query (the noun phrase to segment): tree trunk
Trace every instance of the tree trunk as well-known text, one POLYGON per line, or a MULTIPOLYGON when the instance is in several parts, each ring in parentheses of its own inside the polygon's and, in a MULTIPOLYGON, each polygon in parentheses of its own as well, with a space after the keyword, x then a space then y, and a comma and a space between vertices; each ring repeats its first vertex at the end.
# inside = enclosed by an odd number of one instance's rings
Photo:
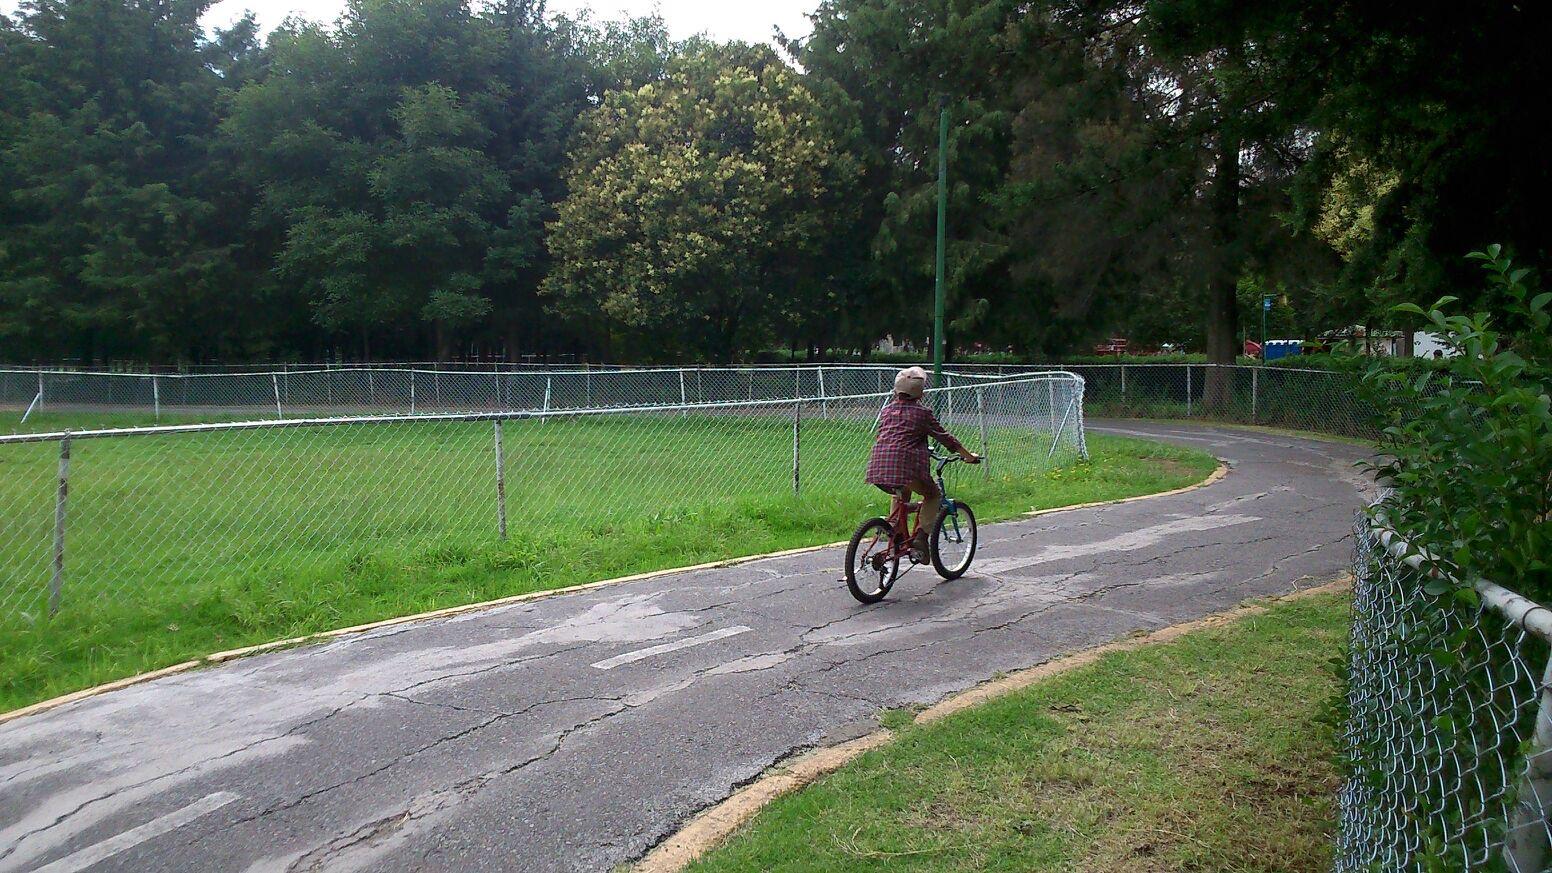
MULTIPOLYGON (((1220 134, 1214 184, 1210 204, 1214 243, 1217 250, 1214 264, 1209 276, 1207 290, 1207 330, 1206 355, 1209 364, 1232 365, 1237 357, 1236 340, 1238 333, 1237 283, 1239 276, 1236 236, 1239 219, 1240 157, 1241 140, 1224 129, 1220 134)), ((1226 410, 1232 397, 1232 370, 1221 366, 1207 368, 1203 391, 1203 403, 1209 409, 1226 410)))
POLYGON ((435 360, 442 361, 449 360, 451 356, 451 351, 448 340, 448 332, 444 323, 438 319, 434 325, 435 360))

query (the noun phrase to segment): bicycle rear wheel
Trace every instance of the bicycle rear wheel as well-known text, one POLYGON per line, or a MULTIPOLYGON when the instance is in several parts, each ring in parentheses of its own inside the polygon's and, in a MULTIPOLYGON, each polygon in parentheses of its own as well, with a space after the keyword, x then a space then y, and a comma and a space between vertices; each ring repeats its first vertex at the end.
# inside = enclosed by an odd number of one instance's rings
POLYGON ((939 518, 930 538, 931 559, 935 570, 945 579, 957 579, 969 569, 978 544, 978 530, 974 514, 969 505, 955 501, 953 513, 944 512, 939 518))
POLYGON ((852 596, 860 602, 867 604, 876 603, 885 597, 899 574, 899 556, 892 547, 893 529, 886 518, 876 517, 863 521, 851 537, 846 553, 846 581, 852 596))

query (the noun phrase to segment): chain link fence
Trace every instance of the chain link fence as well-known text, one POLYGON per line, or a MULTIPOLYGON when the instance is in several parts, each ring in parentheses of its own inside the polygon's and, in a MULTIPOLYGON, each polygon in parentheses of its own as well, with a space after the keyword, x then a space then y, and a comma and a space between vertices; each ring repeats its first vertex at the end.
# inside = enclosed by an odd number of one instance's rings
MULTIPOLYGON (((566 544, 568 537, 596 542, 618 527, 643 526, 685 536, 725 537, 748 507, 770 509, 772 496, 793 495, 789 511, 807 511, 836 499, 856 500, 879 409, 889 395, 876 391, 876 374, 850 374, 824 396, 809 395, 814 372, 710 371, 654 374, 656 381, 582 382, 583 374, 491 388, 490 404, 513 403, 513 408, 487 412, 258 421, 0 436, 0 648, 9 634, 46 634, 51 615, 110 616, 128 604, 154 623, 160 615, 221 608, 222 585, 269 586, 304 577, 323 585, 347 584, 380 556, 424 556, 501 540, 566 544), (588 403, 612 402, 616 408, 565 408, 588 403), (666 391, 675 402, 650 405, 666 391)), ((970 495, 983 483, 1010 481, 1085 456, 1082 380, 1069 373, 934 388, 928 397, 948 427, 990 461, 955 473, 970 495)))
MULTIPOLYGON (((49 429, 60 422, 83 426, 175 422, 195 422, 393 414, 406 415, 523 410, 541 411, 605 409, 801 398, 827 399, 888 391, 896 368, 879 366, 806 366, 731 368, 601 368, 405 369, 371 367, 189 375, 104 373, 61 370, 0 370, 0 409, 14 413, 13 431, 49 429)), ((989 374, 946 374, 944 388, 992 380, 989 374)))
MULTIPOLYGON (((1361 390, 1363 376, 1359 372, 1275 366, 1162 363, 1062 364, 1059 369, 1081 375, 1087 383, 1087 408, 1094 417, 1193 419, 1270 426, 1370 439, 1380 435, 1373 407, 1361 390)), ((956 372, 1004 377, 1049 369, 1020 365, 954 365, 956 372)))
MULTIPOLYGON (((0 406, 15 431, 77 426, 355 415, 481 412, 519 409, 544 411, 732 402, 780 398, 824 398, 885 391, 895 370, 894 366, 837 364, 732 368, 449 365, 402 367, 287 368, 263 372, 190 374, 133 374, 20 369, 0 370, 0 406)), ((1379 436, 1374 411, 1361 390, 1362 375, 1353 372, 1264 366, 1188 364, 1083 364, 1058 367, 954 364, 945 375, 945 386, 1053 372, 1075 373, 1086 381, 1088 413, 1095 416, 1209 420, 1273 426, 1370 439, 1379 436)))
POLYGON ((1347 720, 1339 742, 1348 775, 1340 794, 1335 869, 1339 871, 1506 871, 1536 873, 1549 869, 1549 812, 1552 808, 1552 677, 1548 643, 1552 638, 1552 612, 1491 582, 1479 581, 1462 593, 1428 594, 1426 563, 1399 536, 1362 514, 1356 525, 1354 617, 1348 664, 1347 720))

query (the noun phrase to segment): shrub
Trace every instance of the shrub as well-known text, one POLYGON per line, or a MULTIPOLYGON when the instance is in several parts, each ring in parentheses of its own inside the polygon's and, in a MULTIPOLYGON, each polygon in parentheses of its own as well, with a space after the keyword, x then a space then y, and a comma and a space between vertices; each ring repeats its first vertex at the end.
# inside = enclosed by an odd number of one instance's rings
POLYGON ((1552 406, 1549 400, 1549 365, 1552 361, 1548 306, 1552 292, 1535 293, 1528 268, 1516 268, 1497 245, 1469 256, 1482 262, 1493 288, 1489 298, 1504 301, 1498 313, 1449 314, 1456 298, 1444 297, 1427 310, 1409 303, 1397 310, 1425 318, 1458 354, 1443 368, 1413 372, 1375 364, 1367 376, 1387 419, 1381 446, 1388 458, 1377 471, 1394 490, 1381 506, 1394 527, 1459 584, 1437 578, 1429 583, 1429 593, 1438 594, 1480 576, 1543 603, 1552 595, 1552 406))

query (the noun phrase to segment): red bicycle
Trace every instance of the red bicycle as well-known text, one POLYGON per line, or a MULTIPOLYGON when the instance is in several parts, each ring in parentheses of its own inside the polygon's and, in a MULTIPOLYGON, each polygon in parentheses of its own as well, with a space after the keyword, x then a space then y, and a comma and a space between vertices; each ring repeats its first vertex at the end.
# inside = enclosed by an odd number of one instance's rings
MULTIPOLYGON (((861 603, 876 603, 885 597, 899 576, 901 558, 908 560, 907 572, 918 563, 910 545, 919 527, 920 502, 906 502, 895 496, 889 517, 873 517, 862 522, 851 537, 846 554, 846 581, 851 594, 861 603)), ((969 569, 978 544, 978 531, 974 514, 969 505, 949 497, 944 484, 943 471, 948 464, 961 461, 960 457, 940 455, 934 452, 931 456, 935 462, 934 475, 942 495, 942 511, 929 539, 930 562, 943 579, 957 579, 969 569)))

